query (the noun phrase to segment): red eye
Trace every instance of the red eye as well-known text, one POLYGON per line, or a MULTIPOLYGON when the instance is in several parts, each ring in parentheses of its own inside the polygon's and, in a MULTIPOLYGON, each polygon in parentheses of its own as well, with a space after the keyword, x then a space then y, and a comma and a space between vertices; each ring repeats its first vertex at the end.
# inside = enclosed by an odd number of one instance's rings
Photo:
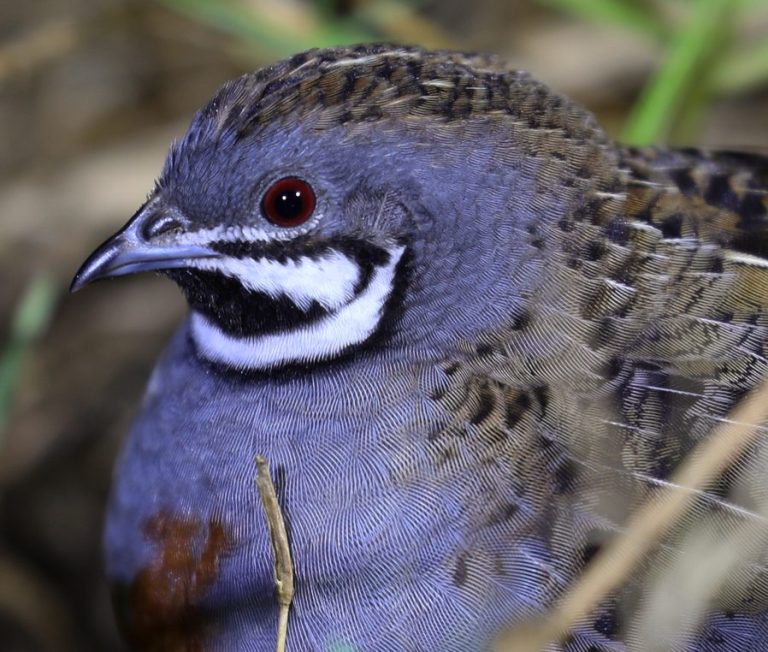
POLYGON ((287 177, 279 180, 269 187, 262 200, 261 209, 264 216, 273 224, 283 227, 294 227, 305 223, 312 215, 316 205, 315 193, 309 184, 301 179, 294 177, 287 177))

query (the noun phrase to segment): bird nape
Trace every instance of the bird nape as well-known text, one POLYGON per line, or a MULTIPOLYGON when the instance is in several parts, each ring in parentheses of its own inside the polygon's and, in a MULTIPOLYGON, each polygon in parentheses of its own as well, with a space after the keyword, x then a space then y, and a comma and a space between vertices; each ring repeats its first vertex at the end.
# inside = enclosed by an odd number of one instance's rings
MULTIPOLYGON (((422 651, 472 652, 486 649, 500 631, 541 617, 567 595, 601 547, 621 534, 636 507, 674 487, 676 469, 766 376, 768 327, 768 161, 757 156, 622 147, 610 141, 588 112, 495 57, 385 45, 308 51, 228 83, 194 118, 185 137, 173 146, 152 195, 125 227, 95 251, 74 278, 74 290, 98 279, 154 269, 179 284, 191 310, 159 362, 119 462, 106 518, 106 564, 125 638, 135 649, 273 650, 278 630, 272 543, 255 478, 257 455, 269 461, 296 577, 286 636, 288 650, 422 651)), ((688 506, 615 590, 550 648, 581 651, 648 649, 745 652, 768 649, 768 583, 765 523, 768 445, 758 436, 724 464, 724 472, 688 492, 688 506)))

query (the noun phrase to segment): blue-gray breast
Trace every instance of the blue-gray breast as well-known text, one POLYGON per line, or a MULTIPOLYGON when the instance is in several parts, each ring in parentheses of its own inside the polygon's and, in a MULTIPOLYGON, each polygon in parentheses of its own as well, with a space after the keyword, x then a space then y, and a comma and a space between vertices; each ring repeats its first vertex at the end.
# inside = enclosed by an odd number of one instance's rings
MULTIPOLYGON (((155 189, 133 218, 89 258, 75 277, 74 289, 99 278, 155 269, 174 280, 189 300, 190 313, 158 364, 117 468, 106 524, 106 562, 126 638, 138 650, 273 650, 278 622, 270 537, 255 477, 257 455, 268 459, 287 531, 297 586, 289 617, 289 651, 475 651, 485 649, 499 629, 542 614, 568 590, 603 543, 621 529, 631 509, 663 487, 681 461, 765 375, 768 308, 767 161, 756 156, 624 148, 613 143, 585 110, 493 57, 377 45, 306 52, 226 84, 194 118, 185 137, 173 146, 155 189)), ((691 586, 700 604, 663 610, 661 625, 653 609, 665 576, 676 577, 702 537, 720 541, 765 517, 767 448, 758 442, 703 492, 633 578, 559 644, 565 650, 768 650, 766 546, 753 546, 716 573, 705 561, 687 564, 712 578, 691 586), (643 647, 650 623, 668 631, 667 647, 643 647)))

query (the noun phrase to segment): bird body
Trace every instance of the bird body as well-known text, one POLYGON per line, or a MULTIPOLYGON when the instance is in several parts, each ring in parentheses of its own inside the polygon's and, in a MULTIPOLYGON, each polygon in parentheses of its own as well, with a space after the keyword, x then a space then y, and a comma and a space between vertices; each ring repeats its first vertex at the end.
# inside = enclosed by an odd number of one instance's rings
MULTIPOLYGON (((621 529, 632 509, 659 491, 682 460, 766 374, 768 162, 756 156, 628 149, 611 143, 587 112, 494 58, 386 45, 307 52, 227 84, 195 118, 186 136, 173 148, 156 188, 128 225, 94 254, 75 279, 75 287, 99 277, 157 268, 179 284, 192 310, 153 373, 143 405, 118 464, 105 534, 107 565, 128 640, 138 649, 271 650, 274 646, 278 614, 270 540, 255 480, 255 457, 268 458, 287 527, 296 580, 288 634, 288 650, 482 650, 500 629, 542 614, 568 590, 601 545, 621 529)), ((645 577, 688 557, 690 533, 705 526, 726 535, 761 519, 767 447, 760 440, 703 493, 629 584, 561 642, 567 650, 644 650, 641 612, 651 591, 645 577)), ((768 650, 768 597, 764 545, 755 545, 694 612, 682 614, 662 650, 768 650)))

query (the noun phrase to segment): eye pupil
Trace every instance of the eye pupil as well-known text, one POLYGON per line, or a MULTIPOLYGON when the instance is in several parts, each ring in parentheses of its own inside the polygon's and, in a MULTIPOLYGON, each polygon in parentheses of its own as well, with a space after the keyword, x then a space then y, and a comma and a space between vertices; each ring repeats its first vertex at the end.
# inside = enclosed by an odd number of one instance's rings
POLYGON ((303 211, 304 205, 301 192, 297 191, 292 193, 284 193, 279 195, 275 201, 275 209, 282 217, 289 219, 295 219, 295 217, 303 211))
POLYGON ((276 182, 267 190, 262 201, 262 212, 269 221, 278 226, 287 227, 297 226, 307 221, 313 213, 316 204, 316 200, 314 192, 309 184, 301 179, 293 177, 287 177, 276 182))

